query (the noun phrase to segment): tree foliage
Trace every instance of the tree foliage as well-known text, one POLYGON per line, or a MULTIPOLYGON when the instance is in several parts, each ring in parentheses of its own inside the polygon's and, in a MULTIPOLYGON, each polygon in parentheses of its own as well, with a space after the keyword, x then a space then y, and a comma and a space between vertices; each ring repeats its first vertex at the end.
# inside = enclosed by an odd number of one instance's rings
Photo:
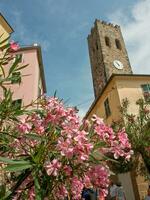
POLYGON ((150 173, 150 103, 149 98, 140 98, 142 99, 138 99, 136 103, 137 107, 137 114, 129 112, 129 109, 130 103, 127 98, 122 101, 122 106, 120 109, 120 111, 122 115, 122 120, 118 122, 114 122, 113 126, 117 131, 117 129, 125 126, 126 132, 128 135, 129 141, 131 142, 132 148, 134 152, 134 156, 132 158, 129 162, 124 162, 124 159, 121 158, 120 162, 118 164, 114 164, 113 167, 116 172, 120 173, 132 170, 136 170, 139 174, 139 171, 142 175, 146 175, 147 179, 150 173))

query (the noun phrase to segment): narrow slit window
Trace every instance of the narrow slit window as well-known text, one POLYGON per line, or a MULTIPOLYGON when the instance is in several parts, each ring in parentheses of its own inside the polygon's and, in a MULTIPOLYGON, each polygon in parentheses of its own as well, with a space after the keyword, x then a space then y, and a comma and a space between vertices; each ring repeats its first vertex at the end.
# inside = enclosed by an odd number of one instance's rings
POLYGON ((111 114, 111 112, 108 98, 107 98, 104 103, 105 110, 106 118, 108 118, 111 114))
POLYGON ((145 84, 141 85, 142 88, 145 101, 150 101, 150 84, 145 84))
POLYGON ((111 47, 110 41, 109 37, 106 36, 105 38, 105 42, 106 46, 111 47))
POLYGON ((117 39, 115 39, 116 48, 120 50, 121 50, 121 44, 119 40, 117 39))

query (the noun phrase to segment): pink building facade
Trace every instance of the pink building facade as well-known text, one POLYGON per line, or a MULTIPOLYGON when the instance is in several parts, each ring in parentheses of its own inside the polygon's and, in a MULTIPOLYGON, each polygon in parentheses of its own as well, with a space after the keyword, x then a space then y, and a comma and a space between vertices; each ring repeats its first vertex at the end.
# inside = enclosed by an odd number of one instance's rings
POLYGON ((30 46, 28 47, 21 48, 14 54, 17 56, 21 56, 21 61, 19 64, 20 66, 24 65, 28 65, 28 66, 21 70, 21 80, 18 82, 11 83, 9 87, 13 93, 13 97, 14 101, 19 101, 19 104, 20 102, 22 106, 26 106, 30 104, 43 94, 46 93, 46 86, 45 82, 43 65, 42 58, 41 50, 40 46, 30 46))
MULTIPOLYGON (((23 69, 19 72, 15 72, 14 74, 12 75, 16 76, 16 73, 21 73, 21 77, 22 78, 17 81, 10 81, 5 87, 10 88, 13 93, 13 100, 17 102, 22 106, 26 106, 30 104, 43 94, 46 93, 46 85, 45 81, 43 64, 42 60, 42 56, 41 47, 36 44, 33 45, 20 48, 18 51, 12 53, 13 57, 17 56, 21 56, 21 60, 18 66, 29 65, 23 69)), ((2 36, 0 40, 4 41, 3 40, 10 37, 13 31, 12 27, 9 24, 1 13, 0 14, 0 35, 2 36)), ((10 65, 11 67, 11 63, 9 63, 5 68, 5 72, 7 75, 10 65)), ((2 89, 0 87, 0 97, 4 96, 3 95, 2 89)), ((9 62, 12 62, 15 60, 13 60, 9 62)), ((0 74, 1 76, 1 72, 0 70, 0 74)), ((7 39, 6 44, 8 41, 7 39)))

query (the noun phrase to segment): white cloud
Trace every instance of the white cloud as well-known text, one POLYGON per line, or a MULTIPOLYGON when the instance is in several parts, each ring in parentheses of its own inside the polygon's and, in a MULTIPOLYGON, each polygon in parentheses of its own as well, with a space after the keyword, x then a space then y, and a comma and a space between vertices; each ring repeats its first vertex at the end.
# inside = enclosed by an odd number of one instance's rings
POLYGON ((20 45, 31 45, 35 43, 38 43, 40 46, 41 44, 42 50, 47 51, 47 48, 48 50, 50 43, 49 45, 49 41, 45 39, 36 33, 31 30, 28 29, 25 25, 24 23, 23 25, 23 16, 21 12, 17 10, 13 10, 12 13, 13 17, 12 22, 13 20, 13 24, 15 24, 15 31, 17 40, 19 40, 20 45))
POLYGON ((88 27, 89 23, 86 21, 81 22, 83 23, 78 23, 78 25, 74 27, 73 26, 73 30, 69 33, 68 38, 69 36, 69 40, 70 38, 73 39, 80 37, 82 37, 83 31, 88 27))
POLYGON ((130 60, 134 73, 137 73, 150 74, 150 25, 149 21, 150 17, 150 0, 139 0, 131 9, 129 14, 129 11, 120 10, 116 13, 113 15, 109 16, 109 21, 113 21, 121 26, 121 27, 127 48, 130 60))

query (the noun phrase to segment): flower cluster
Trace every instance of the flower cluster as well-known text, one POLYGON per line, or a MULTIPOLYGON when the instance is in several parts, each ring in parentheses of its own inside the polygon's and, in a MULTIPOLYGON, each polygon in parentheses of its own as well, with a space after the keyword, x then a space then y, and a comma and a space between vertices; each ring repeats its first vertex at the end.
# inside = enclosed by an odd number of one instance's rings
POLYGON ((58 174, 58 172, 62 165, 61 164, 57 159, 52 160, 49 164, 48 164, 45 166, 47 173, 50 177, 50 175, 57 176, 58 174))
POLYGON ((71 185, 71 191, 73 199, 74 200, 81 199, 81 193, 84 186, 83 183, 84 182, 80 179, 82 178, 79 178, 75 176, 75 177, 72 178, 71 185))
POLYGON ((10 49, 14 51, 16 51, 20 48, 19 45, 20 44, 18 44, 12 40, 10 43, 10 49))
POLYGON ((87 174, 89 178, 90 176, 90 180, 92 184, 92 186, 93 184, 95 188, 100 188, 100 196, 104 197, 105 196, 107 195, 107 189, 109 185, 109 168, 105 167, 101 165, 95 165, 97 166, 92 166, 88 172, 87 174))
MULTIPOLYGON (((132 153, 130 144, 127 136, 124 130, 116 133, 109 127, 105 125, 103 121, 94 115, 91 123, 87 120, 80 122, 79 118, 76 114, 76 108, 65 107, 63 103, 58 98, 52 97, 50 98, 44 97, 39 100, 38 104, 39 110, 34 110, 20 119, 15 128, 17 131, 17 139, 13 140, 11 146, 16 147, 14 151, 13 158, 24 156, 26 161, 30 161, 31 165, 30 170, 34 172, 38 170, 39 181, 38 185, 45 193, 43 191, 43 199, 47 197, 46 195, 50 194, 46 191, 51 190, 51 199, 54 195, 58 199, 62 199, 67 195, 71 196, 72 199, 77 200, 81 198, 81 194, 83 187, 93 186, 94 187, 99 188, 101 196, 106 196, 109 179, 109 169, 105 162, 101 161, 100 155, 108 153, 113 154, 115 159, 122 157, 129 160, 132 153), (95 152, 99 152, 98 160, 95 156, 95 152), (105 145, 97 145, 102 142, 105 145), (45 183, 47 187, 45 190, 45 183)), ((34 191, 38 191, 33 188, 34 177, 28 178, 29 178, 27 187, 29 191, 28 199, 34 199, 34 191), (29 187, 31 183, 31 187, 29 187)))
POLYGON ((94 123, 94 130, 97 135, 98 135, 99 139, 106 142, 107 146, 106 148, 103 148, 103 152, 106 153, 111 153, 113 154, 115 159, 118 159, 119 157, 123 157, 128 161, 129 161, 133 152, 131 149, 131 143, 130 145, 126 132, 125 134, 125 129, 123 129, 117 133, 115 133, 111 127, 105 125, 103 121, 96 116, 94 115, 92 119, 94 123))

